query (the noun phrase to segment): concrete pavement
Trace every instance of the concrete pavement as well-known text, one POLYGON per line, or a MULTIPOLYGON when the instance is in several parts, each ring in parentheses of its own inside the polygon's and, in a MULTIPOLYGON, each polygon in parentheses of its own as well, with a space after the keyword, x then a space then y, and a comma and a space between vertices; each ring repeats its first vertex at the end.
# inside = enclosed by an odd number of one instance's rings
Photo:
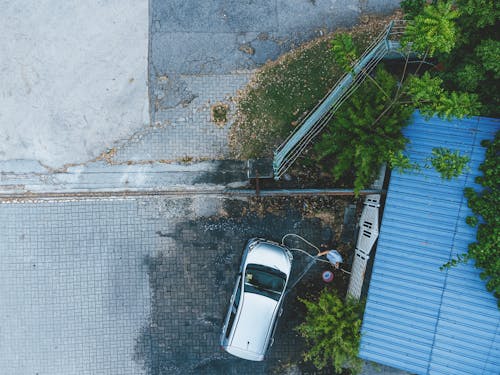
POLYGON ((99 155, 110 145, 149 124, 149 115, 147 83, 148 29, 148 0, 104 1, 92 0, 83 2, 75 0, 61 2, 52 0, 30 1, 16 1, 0 0, 2 19, 0 26, 0 131, 2 138, 0 145, 0 160, 35 160, 55 169, 67 163, 85 162, 99 155))

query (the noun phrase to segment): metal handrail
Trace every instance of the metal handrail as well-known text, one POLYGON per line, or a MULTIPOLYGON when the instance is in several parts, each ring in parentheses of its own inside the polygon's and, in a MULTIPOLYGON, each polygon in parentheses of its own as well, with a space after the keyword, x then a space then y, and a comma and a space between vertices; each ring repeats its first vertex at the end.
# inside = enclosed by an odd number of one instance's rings
MULTIPOLYGON (((322 103, 326 101, 331 94, 338 86, 345 77, 351 73, 345 73, 336 83, 313 109, 309 112, 308 116, 303 119, 302 120, 295 129, 285 140, 278 148, 276 151, 276 153, 280 151, 285 145, 293 135, 293 134, 297 132, 310 115, 316 111, 320 107, 322 103)), ((365 58, 369 51, 375 48, 376 45, 379 44, 382 39, 385 39, 386 34, 388 34, 393 23, 390 23, 379 36, 379 37, 372 42, 367 48, 361 57, 356 60, 352 65, 353 66, 357 65, 361 61, 365 58)))
POLYGON ((390 41, 391 38, 397 37, 400 33, 399 29, 404 26, 405 20, 396 20, 390 22, 386 27, 357 60, 353 63, 351 72, 344 74, 307 116, 301 120, 299 124, 295 129, 277 149, 274 153, 273 169, 275 179, 279 179, 306 148, 315 136, 316 137, 331 119, 336 111, 357 89, 367 76, 387 53, 393 49, 393 45, 390 41))

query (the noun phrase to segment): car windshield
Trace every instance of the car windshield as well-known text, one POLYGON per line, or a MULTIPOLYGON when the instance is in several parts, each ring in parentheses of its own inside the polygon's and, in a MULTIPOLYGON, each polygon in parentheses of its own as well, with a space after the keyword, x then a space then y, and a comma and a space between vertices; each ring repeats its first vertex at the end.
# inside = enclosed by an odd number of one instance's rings
POLYGON ((247 267, 245 277, 245 291, 248 292, 260 294, 276 300, 279 300, 284 288, 286 280, 286 275, 280 271, 266 266, 254 264, 249 264, 247 267))

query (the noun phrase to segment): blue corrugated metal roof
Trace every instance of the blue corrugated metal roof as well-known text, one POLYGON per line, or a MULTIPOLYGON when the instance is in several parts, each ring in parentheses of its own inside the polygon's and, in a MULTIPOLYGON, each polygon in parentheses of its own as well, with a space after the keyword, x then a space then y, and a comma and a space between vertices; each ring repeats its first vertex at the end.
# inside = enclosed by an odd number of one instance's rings
POLYGON ((469 119, 446 121, 435 118, 426 121, 417 112, 403 134, 410 140, 407 149, 409 158, 423 165, 434 147, 446 147, 470 156, 470 170, 458 178, 450 181, 444 180, 432 169, 400 174, 394 171, 391 176, 369 289, 362 329, 360 357, 418 374, 489 374, 500 375, 500 315, 495 297, 485 290, 485 282, 479 279, 479 271, 470 263, 444 271, 438 269, 453 256, 466 252, 468 244, 475 241, 476 229, 465 224, 465 217, 471 214, 463 194, 464 187, 480 188, 473 180, 479 175, 478 166, 484 161, 485 149, 479 145, 483 139, 493 139, 500 126, 500 120, 476 117, 469 119))

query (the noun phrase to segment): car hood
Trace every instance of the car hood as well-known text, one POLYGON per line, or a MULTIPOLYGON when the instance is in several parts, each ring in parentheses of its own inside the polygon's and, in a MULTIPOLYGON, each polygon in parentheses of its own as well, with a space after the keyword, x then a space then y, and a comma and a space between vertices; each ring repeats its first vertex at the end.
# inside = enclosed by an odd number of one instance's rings
POLYGON ((277 309, 278 302, 272 299, 258 294, 245 292, 243 300, 243 306, 241 306, 241 312, 238 321, 238 329, 235 333, 231 345, 247 352, 251 352, 259 355, 263 355, 266 349, 268 338, 270 334, 273 319, 277 309))
POLYGON ((283 248, 270 243, 260 243, 249 252, 247 257, 246 264, 259 264, 277 269, 284 273, 288 276, 290 272, 291 266, 291 260, 288 255, 283 248))

